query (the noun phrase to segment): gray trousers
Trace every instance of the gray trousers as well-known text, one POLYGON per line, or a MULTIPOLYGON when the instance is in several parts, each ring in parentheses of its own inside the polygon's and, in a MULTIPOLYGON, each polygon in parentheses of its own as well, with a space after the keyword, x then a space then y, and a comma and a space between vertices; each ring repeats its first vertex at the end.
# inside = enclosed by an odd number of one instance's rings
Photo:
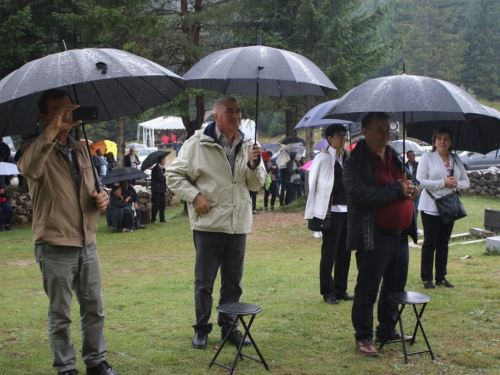
POLYGON ((60 373, 75 368, 76 357, 71 336, 71 319, 70 315, 72 296, 72 292, 74 292, 80 306, 80 313, 82 336, 82 358, 87 367, 93 367, 103 361, 107 352, 107 348, 103 332, 104 321, 103 302, 101 287, 101 274, 96 242, 84 247, 75 247, 57 246, 46 243, 35 244, 35 258, 39 265, 42 273, 45 292, 49 298, 48 319, 50 345, 53 359, 53 365, 60 373))
MULTIPOLYGON (((221 273, 221 284, 219 301, 219 305, 230 302, 239 302, 242 292, 241 280, 243 274, 244 258, 247 234, 229 234, 217 232, 206 232, 193 230, 193 236, 196 253, 195 276, 195 300, 196 322, 193 326, 196 330, 201 328, 205 328, 211 331, 212 325, 210 319, 213 302, 212 296, 214 283, 219 269, 221 273)), ((225 319, 220 313, 217 320, 220 327, 227 326, 225 319)), ((234 322, 236 316, 229 316, 230 325, 234 322)))

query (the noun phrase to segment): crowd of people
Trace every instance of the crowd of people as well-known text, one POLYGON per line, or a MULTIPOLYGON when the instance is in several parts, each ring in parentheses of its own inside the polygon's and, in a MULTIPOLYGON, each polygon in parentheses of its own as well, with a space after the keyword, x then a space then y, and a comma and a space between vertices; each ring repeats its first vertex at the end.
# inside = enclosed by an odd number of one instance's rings
MULTIPOLYGON (((446 279, 448 250, 453 224, 443 224, 434 199, 469 186, 469 181, 461 161, 450 152, 454 136, 446 129, 436 130, 432 140, 432 151, 423 155, 419 164, 410 151, 405 166, 409 178, 403 178, 402 158, 388 144, 390 135, 388 114, 371 111, 362 120, 363 138, 351 152, 346 147, 346 129, 341 125, 332 125, 324 130, 328 146, 319 152, 310 167, 305 218, 309 220, 329 218, 329 225, 323 228, 319 274, 319 291, 325 303, 336 305, 343 301, 353 301, 351 316, 356 346, 360 354, 370 356, 379 355, 374 343, 386 340, 411 340, 412 336, 402 335, 395 328, 397 305, 389 299, 391 293, 404 291, 408 275, 409 253, 408 237, 417 242, 417 212, 421 211, 424 234, 421 269, 422 285, 428 289, 454 286, 446 279), (348 292, 348 277, 353 249, 358 273, 353 297, 348 292), (422 189, 419 202, 412 199, 418 186, 422 189), (377 300, 377 325, 374 329, 374 306, 377 300)), ((82 357, 89 375, 119 375, 105 359, 107 349, 103 331, 104 317, 99 260, 95 238, 99 211, 108 209, 108 222, 119 231, 130 232, 143 226, 133 181, 124 181, 112 186, 110 196, 103 189, 97 192, 86 147, 69 136, 70 130, 82 121, 73 121, 72 111, 77 108, 65 91, 55 89, 43 93, 39 103, 40 122, 46 127, 40 135, 24 143, 18 164, 23 176, 28 180, 33 206, 33 239, 36 259, 39 264, 45 292, 49 298, 49 334, 54 366, 60 375, 75 375, 76 355, 71 338, 69 308, 73 291, 81 305, 82 357)), ((276 201, 285 206, 303 195, 305 180, 304 163, 295 152, 274 161, 272 152, 266 152, 240 131, 241 111, 238 99, 224 96, 214 103, 213 122, 184 142, 182 150, 170 166, 166 167, 165 156, 159 157, 152 173, 152 221, 165 222, 165 191, 167 186, 187 204, 195 249, 194 282, 195 321, 192 347, 207 348, 209 333, 214 329, 211 320, 214 284, 219 270, 221 274, 219 304, 239 301, 243 292, 242 281, 247 234, 251 229, 256 206, 249 204, 249 195, 264 187, 264 211, 275 210, 276 201)), ((227 321, 220 313, 217 320, 222 338, 237 346, 250 344, 237 327, 230 329, 237 317, 230 315, 227 321)), ((98 149, 95 158, 96 170, 100 180, 117 166, 113 156, 98 149)), ((5 229, 10 229, 9 212, 5 207, 6 184, 0 184, 0 221, 3 212, 8 214, 5 229)), ((125 159, 125 166, 137 166, 139 162, 132 147, 125 159)))

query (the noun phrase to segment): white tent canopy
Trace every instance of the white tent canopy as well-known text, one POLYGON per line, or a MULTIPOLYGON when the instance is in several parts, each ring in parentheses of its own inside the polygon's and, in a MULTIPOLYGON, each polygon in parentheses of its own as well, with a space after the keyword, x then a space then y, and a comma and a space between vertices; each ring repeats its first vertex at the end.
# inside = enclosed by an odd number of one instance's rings
MULTIPOLYGON (((242 119, 240 127, 240 129, 245 135, 247 137, 253 140, 255 137, 255 123, 253 120, 247 119, 242 119)), ((202 125, 201 129, 203 129, 211 122, 207 122, 202 125)))
POLYGON ((180 117, 162 116, 157 118, 138 124, 137 139, 140 140, 141 138, 141 127, 142 129, 142 134, 143 144, 148 147, 154 147, 154 136, 155 130, 181 130, 185 129, 184 125, 180 117))

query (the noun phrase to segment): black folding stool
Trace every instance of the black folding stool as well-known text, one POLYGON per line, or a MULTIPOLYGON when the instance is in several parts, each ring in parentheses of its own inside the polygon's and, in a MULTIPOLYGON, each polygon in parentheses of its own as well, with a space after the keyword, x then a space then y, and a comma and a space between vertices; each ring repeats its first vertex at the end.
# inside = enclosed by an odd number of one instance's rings
POLYGON ((233 374, 235 368, 238 360, 244 357, 251 359, 264 365, 266 370, 270 370, 268 366, 250 333, 250 330, 256 315, 262 311, 260 307, 248 303, 236 302, 233 302, 227 303, 221 305, 216 308, 219 313, 223 314, 228 326, 230 325, 229 322, 228 315, 236 315, 236 319, 230 328, 221 345, 209 365, 210 368, 214 363, 229 370, 230 370, 229 375, 233 374), (243 339, 238 349, 237 353, 231 367, 215 361, 229 338, 229 335, 234 335, 233 332, 239 319, 244 329, 243 339), (248 336, 260 359, 242 353, 242 349, 244 344, 245 338, 248 336), (244 321, 243 317, 248 315, 252 316, 248 324, 244 321))
POLYGON ((421 318, 428 302, 431 300, 430 296, 423 293, 409 291, 411 292, 402 292, 392 293, 389 297, 390 300, 401 306, 399 310, 397 318, 391 330, 391 333, 399 320, 400 330, 402 338, 401 340, 389 340, 386 336, 379 348, 380 350, 387 343, 393 343, 401 341, 402 342, 405 359, 405 363, 408 364, 408 357, 411 355, 425 353, 429 352, 433 361, 435 358, 421 322, 421 318), (410 341, 410 345, 413 345, 415 341, 419 326, 425 340, 428 350, 418 351, 407 353, 406 343, 404 339, 404 331, 401 316, 406 305, 412 305, 415 316, 417 321, 415 327, 412 340, 410 341), (423 305, 419 313, 416 306, 416 305, 423 305))

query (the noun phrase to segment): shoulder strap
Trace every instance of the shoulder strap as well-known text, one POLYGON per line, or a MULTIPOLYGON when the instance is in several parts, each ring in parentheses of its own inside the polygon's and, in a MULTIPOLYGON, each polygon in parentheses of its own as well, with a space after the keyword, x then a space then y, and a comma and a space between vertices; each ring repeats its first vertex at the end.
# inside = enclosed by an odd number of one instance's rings
POLYGON ((426 190, 427 192, 434 201, 435 199, 435 198, 431 192, 427 189, 426 190))

